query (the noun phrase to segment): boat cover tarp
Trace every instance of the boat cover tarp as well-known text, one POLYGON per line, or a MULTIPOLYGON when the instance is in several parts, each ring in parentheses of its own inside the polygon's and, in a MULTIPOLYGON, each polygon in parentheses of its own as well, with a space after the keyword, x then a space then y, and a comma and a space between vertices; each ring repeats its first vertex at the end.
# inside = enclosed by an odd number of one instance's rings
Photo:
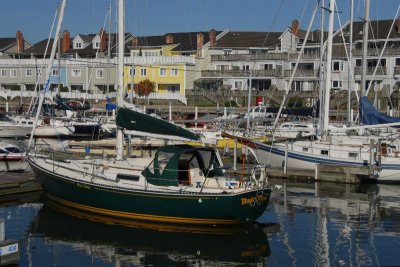
POLYGON ((395 123, 400 122, 400 118, 396 117, 392 117, 376 110, 373 106, 369 101, 366 95, 360 98, 360 113, 361 123, 365 125, 374 125, 378 124, 395 123))
POLYGON ((126 108, 120 108, 117 113, 116 122, 117 126, 123 128, 127 130, 138 131, 147 133, 154 134, 169 136, 174 136, 194 140, 199 140, 200 136, 190 131, 169 122, 146 114, 142 113, 126 108))
MULTIPOLYGON (((303 116, 318 117, 319 115, 319 106, 318 104, 313 107, 307 108, 283 108, 281 114, 292 115, 299 116, 303 116)), ((267 112, 272 113, 278 113, 279 109, 279 107, 268 107, 267 110, 267 112)))
POLYGON ((167 145, 159 148, 155 155, 154 159, 152 162, 142 173, 147 179, 149 183, 161 186, 177 186, 185 176, 187 180, 189 169, 195 166, 201 171, 209 177, 218 176, 223 174, 217 159, 216 153, 212 148, 194 147, 187 145, 167 145))

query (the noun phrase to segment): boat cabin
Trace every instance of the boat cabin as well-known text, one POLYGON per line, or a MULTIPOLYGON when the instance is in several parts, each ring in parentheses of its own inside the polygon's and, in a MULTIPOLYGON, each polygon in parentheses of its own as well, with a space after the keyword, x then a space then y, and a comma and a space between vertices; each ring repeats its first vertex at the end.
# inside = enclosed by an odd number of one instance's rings
POLYGON ((142 173, 147 179, 149 183, 161 186, 177 186, 181 185, 192 186, 200 186, 204 182, 206 177, 211 177, 223 175, 222 164, 216 150, 212 148, 194 147, 187 145, 174 145, 170 146, 162 146, 156 153, 154 159, 146 169, 142 173))

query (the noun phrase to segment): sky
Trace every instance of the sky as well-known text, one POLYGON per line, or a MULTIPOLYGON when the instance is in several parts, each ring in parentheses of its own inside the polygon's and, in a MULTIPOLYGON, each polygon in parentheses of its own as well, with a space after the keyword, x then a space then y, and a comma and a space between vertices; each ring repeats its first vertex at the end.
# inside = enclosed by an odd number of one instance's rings
MULTIPOLYGON (((229 29, 233 31, 283 31, 290 26, 293 19, 299 20, 301 29, 307 29, 311 19, 314 8, 318 0, 165 0, 126 0, 126 31, 138 36, 163 35, 167 33, 207 31, 211 29, 222 30, 229 29)), ((22 31, 25 39, 32 43, 45 39, 49 34, 56 10, 62 0, 0 0, 0 37, 15 37, 16 30, 22 31)), ((116 26, 116 0, 68 0, 64 18, 63 30, 69 30, 72 36, 79 34, 97 33, 101 27, 109 28, 106 23, 107 11, 110 2, 112 7, 112 14, 113 30, 116 26)), ((393 19, 400 5, 400 0, 371 0, 371 8, 370 15, 371 19, 393 19)), ((350 0, 337 0, 337 8, 336 27, 349 20, 350 0)), ((364 16, 364 0, 354 0, 354 17, 357 21, 364 16)), ((320 24, 320 11, 313 24, 311 29, 318 29, 320 24)), ((329 0, 324 0, 327 6, 329 0)))

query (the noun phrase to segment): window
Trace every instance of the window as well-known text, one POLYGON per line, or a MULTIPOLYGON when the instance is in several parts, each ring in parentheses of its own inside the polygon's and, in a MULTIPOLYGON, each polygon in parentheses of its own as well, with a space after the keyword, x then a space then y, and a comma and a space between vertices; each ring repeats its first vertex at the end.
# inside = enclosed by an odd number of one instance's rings
POLYGON ((132 77, 136 75, 136 73, 135 69, 130 68, 129 72, 129 76, 132 77))
POLYGON ((216 70, 222 70, 220 71, 229 70, 230 66, 229 68, 229 65, 216 65, 216 70))
POLYGON ((357 67, 361 67, 362 63, 362 60, 360 59, 356 59, 356 65, 357 67))
POLYGON ((81 42, 77 42, 76 45, 77 50, 78 49, 82 48, 82 43, 81 42))
POLYGON ((26 77, 32 77, 33 75, 33 70, 31 69, 27 69, 26 72, 26 77))
POLYGON ((53 76, 58 76, 58 69, 52 69, 51 74, 53 76))
POLYGON ((243 85, 242 81, 235 81, 234 85, 234 89, 242 89, 242 85, 243 85))
POLYGON ((333 61, 332 64, 332 71, 337 72, 343 72, 344 66, 343 61, 333 61))
POLYGON ((395 64, 396 66, 400 66, 400 58, 396 58, 395 60, 395 64))
POLYGON ((160 76, 166 76, 166 68, 160 68, 160 76))
POLYGON ((321 155, 326 156, 330 155, 329 154, 328 150, 321 150, 321 155))
POLYGON ((142 76, 146 76, 147 74, 147 69, 145 68, 141 68, 140 71, 140 75, 142 76))
POLYGON ((176 68, 172 68, 170 71, 170 75, 173 76, 178 76, 178 69, 176 68))
POLYGON ((0 72, 0 77, 7 77, 7 70, 5 69, 1 69, 0 72))
POLYGON ((10 72, 10 77, 17 77, 17 70, 15 69, 11 69, 10 72))
POLYGON ((103 69, 97 69, 96 72, 96 78, 103 78, 103 69))
POLYGON ((334 80, 332 82, 332 88, 337 88, 335 89, 342 88, 342 81, 334 80))
POLYGON ((100 47, 100 42, 96 41, 95 43, 94 41, 94 48, 96 49, 100 47))
POLYGON ((42 75, 42 70, 40 69, 36 69, 36 75, 37 77, 41 77, 42 75))
POLYGON ((349 158, 354 159, 358 159, 358 153, 354 152, 349 152, 349 158))
POLYGON ((81 77, 81 70, 79 69, 72 69, 71 72, 71 76, 74 77, 81 77))
POLYGON ((250 69, 250 65, 243 65, 243 70, 249 70, 250 69))

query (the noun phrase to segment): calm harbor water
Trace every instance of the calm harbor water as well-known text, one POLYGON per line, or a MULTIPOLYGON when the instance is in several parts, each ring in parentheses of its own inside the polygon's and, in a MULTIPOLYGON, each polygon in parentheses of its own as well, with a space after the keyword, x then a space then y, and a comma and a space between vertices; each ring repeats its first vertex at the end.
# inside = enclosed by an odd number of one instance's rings
POLYGON ((243 227, 213 227, 209 228, 197 227, 183 227, 142 223, 92 216, 46 202, 40 194, 25 195, 17 197, 0 198, 0 217, 5 219, 6 238, 20 240, 20 266, 267 266, 400 266, 400 186, 378 185, 368 185, 364 186, 284 182, 278 179, 270 182, 282 186, 281 190, 275 192, 268 208, 259 220, 262 224, 243 227))

